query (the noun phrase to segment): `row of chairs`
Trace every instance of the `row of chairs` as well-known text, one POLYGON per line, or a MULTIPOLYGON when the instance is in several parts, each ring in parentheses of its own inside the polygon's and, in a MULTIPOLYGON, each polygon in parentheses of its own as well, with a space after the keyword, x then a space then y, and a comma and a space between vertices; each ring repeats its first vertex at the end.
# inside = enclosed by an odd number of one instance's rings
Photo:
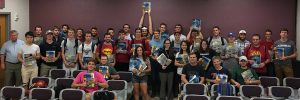
MULTIPOLYGON (((203 95, 185 95, 183 98, 183 100, 210 100, 211 98, 209 96, 203 95)), ((240 96, 219 96, 215 99, 218 100, 245 100, 240 96)), ((253 97, 249 99, 252 100, 277 100, 272 98, 257 97, 253 97)))
MULTIPOLYGON (((1 95, 0 93, 1 98, 0 100, 13 99, 18 99, 22 100, 27 99, 25 96, 25 89, 21 87, 5 86, 7 87, 2 88, 1 91, 1 95)), ((29 97, 28 99, 31 100, 35 99, 36 100, 54 100, 58 98, 55 98, 55 91, 51 88, 35 88, 30 90, 29 97)), ((59 100, 85 100, 85 91, 77 89, 72 89, 68 88, 70 89, 63 89, 59 94, 59 100)), ((94 91, 91 95, 91 100, 95 100, 96 96, 95 94, 99 92, 105 92, 105 90, 97 90, 99 91, 94 91)), ((109 91, 105 93, 110 93, 115 99, 117 96, 116 92, 112 91, 109 91)))
MULTIPOLYGON (((271 86, 269 87, 268 88, 268 93, 269 97, 279 99, 286 99, 291 98, 295 99, 294 92, 292 88, 287 86, 271 86)), ((265 94, 264 89, 262 86, 258 85, 241 85, 239 89, 240 96, 244 98, 261 97, 267 97, 263 94, 265 94)), ((194 83, 189 83, 191 84, 185 84, 183 88, 184 95, 207 95, 208 86, 206 85, 194 83)), ((211 86, 210 93, 211 97, 218 96, 217 92, 216 92, 218 84, 214 84, 211 86)), ((230 88, 232 90, 230 94, 225 96, 236 96, 236 91, 234 86, 232 84, 230 88)), ((300 89, 298 90, 299 92, 300 90, 300 89)))

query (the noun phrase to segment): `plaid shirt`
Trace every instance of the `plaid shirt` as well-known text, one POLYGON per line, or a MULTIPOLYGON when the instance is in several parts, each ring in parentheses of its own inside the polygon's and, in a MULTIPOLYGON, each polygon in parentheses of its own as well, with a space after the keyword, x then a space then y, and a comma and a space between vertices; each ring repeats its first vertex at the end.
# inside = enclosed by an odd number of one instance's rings
POLYGON ((236 40, 235 40, 234 44, 239 47, 240 47, 240 55, 243 55, 244 53, 244 49, 251 44, 248 40, 241 41, 240 39, 236 40))

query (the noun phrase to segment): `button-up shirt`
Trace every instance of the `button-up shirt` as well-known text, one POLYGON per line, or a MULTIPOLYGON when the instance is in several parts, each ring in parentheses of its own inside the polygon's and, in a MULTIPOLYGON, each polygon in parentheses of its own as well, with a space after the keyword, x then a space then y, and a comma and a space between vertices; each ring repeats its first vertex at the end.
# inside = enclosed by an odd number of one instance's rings
POLYGON ((5 56, 6 56, 5 62, 6 61, 12 63, 17 63, 19 62, 17 58, 18 51, 19 51, 21 46, 24 45, 24 41, 18 39, 16 42, 13 42, 10 40, 4 43, 1 49, 0 55, 1 54, 3 54, 5 56))

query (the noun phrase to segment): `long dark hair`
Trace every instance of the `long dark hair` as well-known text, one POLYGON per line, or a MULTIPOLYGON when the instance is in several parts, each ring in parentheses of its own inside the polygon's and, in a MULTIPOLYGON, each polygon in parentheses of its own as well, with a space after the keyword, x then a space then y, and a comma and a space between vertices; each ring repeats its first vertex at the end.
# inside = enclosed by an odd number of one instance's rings
POLYGON ((209 52, 210 48, 209 47, 208 41, 206 40, 202 40, 200 43, 200 50, 198 51, 203 52, 209 52), (202 48, 202 43, 205 42, 206 42, 207 46, 208 47, 204 50, 203 46, 202 48))
MULTIPOLYGON (((168 54, 170 56, 174 56, 174 52, 175 52, 171 46, 171 42, 170 39, 165 39, 163 43, 163 46, 162 51, 168 54), (165 44, 168 40, 170 43, 169 51, 167 52, 166 52, 165 47, 166 49, 165 44)), ((170 57, 169 56, 169 58, 170 58, 170 57)))
POLYGON ((134 55, 133 56, 135 59, 139 57, 138 56, 137 49, 140 48, 142 49, 142 56, 144 61, 148 60, 147 59, 147 57, 144 51, 145 51, 142 46, 137 46, 134 51, 134 55))
POLYGON ((182 54, 183 53, 183 49, 181 47, 184 42, 187 46, 187 51, 186 49, 187 53, 191 53, 190 52, 189 46, 190 48, 189 42, 185 41, 181 41, 180 46, 180 50, 179 54, 182 54))

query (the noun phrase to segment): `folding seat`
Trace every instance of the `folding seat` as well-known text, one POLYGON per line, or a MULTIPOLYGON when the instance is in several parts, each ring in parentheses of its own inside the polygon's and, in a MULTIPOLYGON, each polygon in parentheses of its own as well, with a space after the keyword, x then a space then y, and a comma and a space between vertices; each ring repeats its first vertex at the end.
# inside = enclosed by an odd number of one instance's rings
POLYGON ((247 98, 249 99, 253 97, 260 97, 264 95, 264 90, 262 86, 258 85, 241 85, 239 91, 240 89, 240 94, 243 98, 247 99, 247 98))
POLYGON ((252 100, 276 100, 272 98, 260 97, 253 97, 249 99, 252 100))
MULTIPOLYGON (((220 84, 213 84, 212 86, 211 84, 210 92, 211 96, 218 96, 218 90, 217 92, 219 85, 220 84)), ((226 94, 228 95, 223 94, 221 95, 226 96, 235 96, 236 91, 235 86, 231 85, 230 84, 230 88, 229 92, 231 92, 226 94)))
POLYGON ((113 91, 116 92, 117 96, 117 99, 120 100, 126 100, 127 98, 127 82, 124 80, 109 80, 107 81, 109 86, 108 89, 109 91, 113 91))
POLYGON ((74 72, 73 70, 72 77, 75 78, 76 78, 76 76, 81 72, 85 70, 75 70, 74 72))
POLYGON ((30 90, 29 96, 29 100, 34 100, 32 99, 41 100, 51 100, 55 99, 55 93, 53 89, 49 88, 34 88, 30 90))
POLYGON ((209 97, 205 95, 195 95, 191 94, 189 95, 185 95, 183 98, 183 100, 210 100, 210 97, 209 97))
POLYGON ((300 78, 291 77, 287 77, 283 79, 283 86, 288 86, 292 88, 293 88, 294 96, 295 97, 291 97, 295 99, 300 99, 300 95, 298 95, 299 93, 298 94, 298 90, 300 87, 300 78))
POLYGON ((13 99, 25 99, 25 89, 22 87, 5 86, 1 89, 0 97, 2 99, 0 100, 4 99, 2 100, 10 99, 8 100, 13 99))
POLYGON ((59 100, 85 100, 85 92, 83 90, 77 89, 63 89, 60 93, 59 100))
POLYGON ((279 79, 276 77, 262 76, 263 77, 259 77, 260 83, 261 81, 260 85, 263 86, 264 90, 264 95, 267 96, 268 94, 268 87, 273 86, 279 86, 280 84, 279 79))
POLYGON ((49 76, 50 78, 56 80, 54 79, 61 78, 66 78, 67 77, 67 73, 66 70, 62 69, 51 69, 49 73, 49 76))
POLYGON ((53 88, 55 92, 55 97, 58 98, 59 96, 60 91, 64 89, 71 88, 71 86, 73 82, 74 79, 72 78, 57 78, 54 83, 53 88))
POLYGON ((125 80, 127 83, 127 93, 131 94, 133 90, 133 82, 132 84, 133 73, 131 72, 125 72, 122 71, 118 72, 118 73, 120 77, 119 81, 120 80, 125 80))
POLYGON ((243 98, 239 96, 218 96, 216 100, 243 100, 243 98))
POLYGON ((295 96, 294 95, 293 89, 291 87, 285 86, 272 86, 270 87, 269 88, 269 96, 273 97, 271 98, 280 99, 292 99, 291 97, 295 96))
POLYGON ((207 87, 205 85, 197 83, 187 83, 189 84, 185 84, 183 88, 183 91, 185 95, 193 94, 198 95, 206 95, 207 93, 207 87))
MULTIPOLYGON (((106 100, 116 100, 117 96, 117 93, 113 91, 98 90, 96 91, 94 91, 91 96, 91 100, 98 100, 99 98, 99 97, 106 100), (107 96, 103 98, 103 95, 107 96)), ((125 99, 120 99, 123 100, 127 100, 125 99)))

